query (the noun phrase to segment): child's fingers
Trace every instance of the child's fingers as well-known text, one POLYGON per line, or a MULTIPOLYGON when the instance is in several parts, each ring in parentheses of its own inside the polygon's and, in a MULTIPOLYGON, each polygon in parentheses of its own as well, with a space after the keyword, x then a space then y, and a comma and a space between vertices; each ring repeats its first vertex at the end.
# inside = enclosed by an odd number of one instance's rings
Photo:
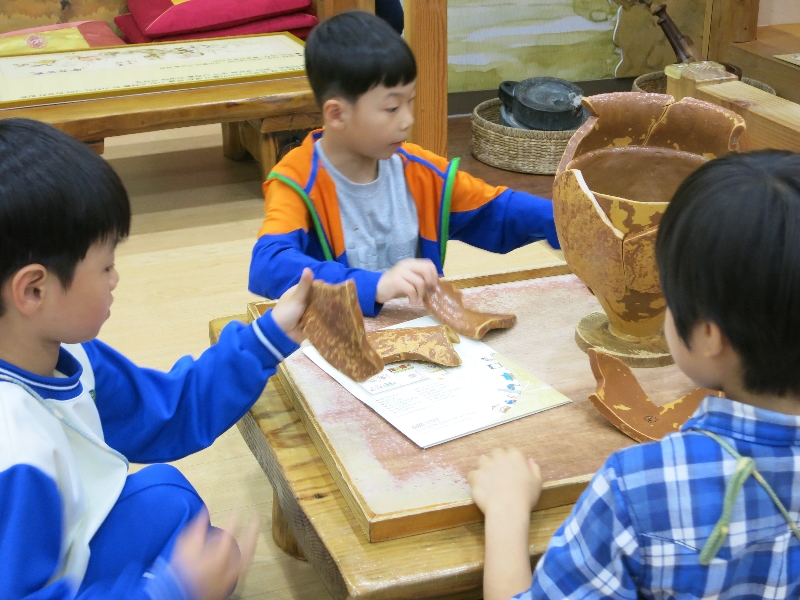
POLYGON ((478 459, 478 468, 481 469, 486 467, 491 463, 491 459, 485 455, 481 455, 478 459))
POLYGON ((228 533, 232 536, 235 536, 239 527, 240 519, 240 515, 238 510, 234 509, 227 517, 224 525, 219 528, 228 533))
POLYGON ((206 509, 202 509, 183 529, 181 535, 187 543, 196 544, 202 544, 204 541, 210 526, 209 514, 206 509))
POLYGON ((540 468, 533 458, 528 458, 528 465, 532 473, 535 477, 539 478, 541 477, 540 468))
POLYGON ((253 561, 258 540, 260 525, 257 514, 252 514, 249 523, 239 544, 240 548, 242 564, 242 574, 246 573, 253 561))
POLYGON ((237 543, 232 534, 225 530, 214 528, 209 534, 206 545, 207 552, 210 554, 212 562, 216 563, 220 567, 220 572, 230 579, 231 583, 235 583, 241 569, 241 553, 237 543))
POLYGON ((439 279, 439 275, 433 262, 429 260, 425 260, 422 275, 426 283, 430 287, 435 287, 439 279))
POLYGON ((415 303, 418 299, 417 291, 411 282, 404 279, 399 284, 400 292, 407 297, 411 303, 415 303))
POLYGON ((298 286, 298 290, 302 291, 305 295, 311 289, 311 285, 313 281, 314 277, 312 269, 306 267, 303 270, 298 286))
POLYGON ((424 279, 418 273, 410 272, 406 277, 406 281, 412 285, 416 293, 417 299, 421 299, 425 296, 427 287, 424 279))

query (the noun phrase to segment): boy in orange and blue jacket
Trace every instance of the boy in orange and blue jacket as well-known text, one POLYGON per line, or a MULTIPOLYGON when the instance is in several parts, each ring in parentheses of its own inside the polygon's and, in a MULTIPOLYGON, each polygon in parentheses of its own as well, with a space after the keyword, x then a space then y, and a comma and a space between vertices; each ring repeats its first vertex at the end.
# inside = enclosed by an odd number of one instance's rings
POLYGON ((448 239, 458 239, 481 249, 503 253, 541 239, 559 248, 550 201, 527 193, 490 185, 458 170, 458 159, 450 161, 405 141, 413 123, 413 103, 416 86, 416 63, 409 47, 387 24, 368 12, 345 12, 318 25, 308 38, 305 51, 307 75, 323 114, 324 129, 310 133, 300 147, 291 151, 276 165, 265 184, 266 216, 252 255, 249 290, 274 299, 297 282, 304 267, 312 268, 314 277, 334 284, 353 278, 364 315, 375 316, 389 299, 406 296, 413 301, 423 297, 442 272, 448 239))

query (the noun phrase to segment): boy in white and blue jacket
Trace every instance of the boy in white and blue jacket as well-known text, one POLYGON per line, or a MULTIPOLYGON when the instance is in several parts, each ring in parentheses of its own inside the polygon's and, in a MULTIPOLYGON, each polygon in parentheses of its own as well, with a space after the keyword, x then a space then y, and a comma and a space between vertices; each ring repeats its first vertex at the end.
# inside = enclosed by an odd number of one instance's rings
POLYGON ((226 598, 234 588, 243 563, 232 536, 209 526, 203 501, 176 468, 158 463, 128 476, 128 462, 153 463, 178 459, 210 445, 253 405, 280 361, 295 350, 301 338, 298 322, 306 307, 312 274, 306 271, 299 285, 286 292, 275 308, 250 326, 234 323, 225 328, 218 343, 195 360, 185 356, 167 373, 141 368, 95 338, 107 318, 118 276, 114 267, 114 246, 129 234, 130 208, 125 188, 108 164, 84 145, 48 125, 21 119, 0 120, 0 599, 216 599, 226 598))

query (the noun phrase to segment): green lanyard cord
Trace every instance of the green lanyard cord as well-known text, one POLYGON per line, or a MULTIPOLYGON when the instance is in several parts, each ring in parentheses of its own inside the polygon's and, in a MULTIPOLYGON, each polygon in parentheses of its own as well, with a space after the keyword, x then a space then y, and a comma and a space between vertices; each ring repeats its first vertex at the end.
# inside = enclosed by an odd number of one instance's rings
POLYGON ((725 441, 712 432, 697 429, 693 430, 709 436, 736 459, 737 463, 733 476, 726 486, 723 507, 723 513, 701 551, 699 559, 700 564, 705 566, 709 565, 722 546, 729 532, 731 517, 736 499, 748 478, 752 475, 765 490, 785 520, 796 537, 800 541, 800 530, 774 491, 758 471, 754 460, 750 457, 743 457, 725 441))

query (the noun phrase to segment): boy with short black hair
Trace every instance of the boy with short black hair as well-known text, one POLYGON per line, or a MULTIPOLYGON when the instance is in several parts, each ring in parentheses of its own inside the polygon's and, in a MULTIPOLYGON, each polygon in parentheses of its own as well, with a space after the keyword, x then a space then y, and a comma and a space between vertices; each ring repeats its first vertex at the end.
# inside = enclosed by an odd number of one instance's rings
POLYGON ((299 285, 285 293, 274 309, 249 326, 230 324, 222 333, 219 343, 194 360, 185 356, 167 373, 141 368, 95 338, 109 313, 118 276, 114 266, 115 245, 128 235, 131 215, 127 194, 116 172, 88 147, 47 124, 21 119, 0 119, 0 599, 39 599, 216 600, 229 596, 255 544, 257 529, 251 528, 243 545, 244 560, 230 535, 210 527, 203 502, 178 469, 159 463, 128 476, 128 460, 145 463, 175 460, 208 446, 250 409, 280 361, 296 349, 301 337, 298 323, 307 303, 312 273, 305 273, 299 285))
POLYGON ((489 185, 458 170, 458 158, 450 162, 405 140, 411 131, 417 71, 413 54, 405 41, 382 20, 365 12, 353 11, 337 15, 315 27, 306 42, 306 72, 323 115, 324 129, 311 134, 275 166, 264 186, 267 213, 252 255, 249 290, 273 298, 295 283, 303 267, 311 268, 317 278, 333 283, 354 279, 363 314, 373 317, 389 299, 405 296, 415 301, 436 283, 444 265, 447 241, 454 238, 487 250, 503 253, 543 238, 558 248, 550 201, 526 193, 489 185))
POLYGON ((636 445, 612 454, 579 500, 569 518, 554 535, 531 580, 528 546, 529 517, 542 489, 538 466, 515 451, 498 451, 479 460, 479 469, 470 474, 474 498, 486 516, 486 559, 483 594, 486 600, 556 598, 800 598, 800 484, 800 196, 800 154, 768 151, 749 154, 731 154, 703 165, 680 186, 660 222, 656 250, 661 282, 667 305, 665 332, 675 362, 697 385, 724 392, 725 398, 708 396, 681 430, 656 442, 636 445))

